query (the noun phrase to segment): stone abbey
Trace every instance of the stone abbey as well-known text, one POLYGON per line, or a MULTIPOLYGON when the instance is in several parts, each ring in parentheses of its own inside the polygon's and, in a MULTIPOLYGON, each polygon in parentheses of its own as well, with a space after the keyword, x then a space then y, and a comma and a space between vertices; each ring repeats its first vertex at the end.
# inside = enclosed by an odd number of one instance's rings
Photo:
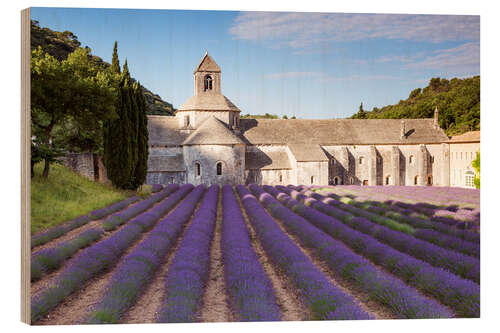
POLYGON ((221 92, 221 69, 207 53, 194 71, 194 95, 179 108, 175 116, 148 116, 149 142, 149 154, 147 183, 238 184, 306 184, 325 185, 344 184, 367 185, 402 185, 466 186, 466 173, 475 171, 469 166, 473 156, 479 149, 479 134, 474 136, 475 140, 454 140, 449 138, 439 126, 437 109, 432 119, 338 119, 318 120, 296 119, 240 119, 240 110, 221 92), (470 162, 458 162, 458 151, 451 155, 450 148, 453 153, 457 149, 467 150, 470 162))

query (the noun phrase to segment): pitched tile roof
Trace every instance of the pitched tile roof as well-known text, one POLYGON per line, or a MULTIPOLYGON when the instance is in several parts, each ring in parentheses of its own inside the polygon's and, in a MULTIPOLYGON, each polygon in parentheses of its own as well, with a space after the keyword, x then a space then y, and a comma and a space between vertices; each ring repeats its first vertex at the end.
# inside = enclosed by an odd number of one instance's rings
POLYGON ((195 68, 194 73, 195 73, 199 71, 218 72, 222 72, 220 68, 213 59, 208 55, 207 51, 197 67, 195 68))
POLYGON ((245 154, 245 169, 250 170, 260 169, 264 170, 283 169, 291 169, 291 166, 288 155, 285 151, 264 152, 259 150, 247 151, 245 154))
POLYGON ((318 144, 289 144, 288 146, 291 152, 295 158, 297 162, 323 161, 327 161, 329 160, 325 153, 322 149, 318 144))
POLYGON ((400 138, 401 124, 401 119, 342 119, 320 120, 292 119, 240 119, 241 132, 248 144, 318 144, 323 145, 388 144, 413 144, 422 143, 426 144, 448 142, 449 138, 445 134, 442 129, 434 127, 433 119, 405 119, 406 139, 400 138))
POLYGON ((459 143, 476 142, 480 142, 480 131, 470 131, 461 135, 453 136, 451 137, 450 142, 451 143, 459 143))
POLYGON ((149 144, 153 146, 180 146, 188 135, 180 132, 179 127, 178 119, 176 117, 168 116, 157 116, 147 115, 148 122, 149 140, 149 144))
POLYGON ((202 94, 194 95, 185 102, 177 111, 228 111, 241 112, 228 98, 223 95, 219 93, 204 93, 202 94))
POLYGON ((200 124, 200 126, 184 140, 183 145, 216 145, 218 144, 223 145, 240 144, 244 144, 244 142, 230 130, 228 128, 225 123, 213 116, 210 116, 200 124))

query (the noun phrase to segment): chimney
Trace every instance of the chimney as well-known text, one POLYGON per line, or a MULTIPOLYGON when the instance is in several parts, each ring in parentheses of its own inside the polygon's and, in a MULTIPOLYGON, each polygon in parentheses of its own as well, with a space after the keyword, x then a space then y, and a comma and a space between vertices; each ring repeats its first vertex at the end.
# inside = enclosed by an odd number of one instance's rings
POLYGON ((439 112, 437 106, 434 111, 434 122, 433 120, 434 127, 435 129, 439 129, 440 128, 439 123, 439 112))
POLYGON ((401 120, 401 127, 400 138, 402 139, 406 139, 406 135, 405 122, 404 120, 401 120))

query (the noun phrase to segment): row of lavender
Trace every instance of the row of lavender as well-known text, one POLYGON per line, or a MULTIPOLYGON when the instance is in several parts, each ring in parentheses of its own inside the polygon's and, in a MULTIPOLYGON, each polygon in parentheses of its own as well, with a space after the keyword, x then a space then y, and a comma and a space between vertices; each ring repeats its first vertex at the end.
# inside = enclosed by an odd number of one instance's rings
MULTIPOLYGON (((80 233, 70 240, 59 243, 51 247, 34 252, 31 256, 31 281, 35 281, 39 279, 44 275, 62 266, 65 261, 70 258, 81 249, 91 244, 101 238, 106 230, 110 230, 109 226, 111 221, 116 222, 111 225, 115 228, 118 226, 117 221, 122 224, 131 219, 138 214, 143 212, 178 189, 180 186, 171 184, 165 190, 155 194, 148 198, 118 213, 112 215, 103 222, 103 227, 91 228, 80 233)), ((126 200, 110 206, 106 208, 100 209, 98 213, 92 212, 89 215, 101 217, 118 210, 129 205, 130 198, 126 200)))
MULTIPOLYGON (((251 184, 250 189, 258 197, 260 201, 277 220, 281 221, 288 232, 294 235, 303 246, 310 249, 316 257, 325 263, 335 275, 348 280, 365 293, 374 301, 388 307, 399 318, 430 318, 451 317, 452 313, 438 303, 420 295, 418 291, 389 274, 381 271, 369 261, 355 253, 341 242, 334 239, 326 233, 314 226, 305 219, 284 206, 269 193, 278 196, 280 192, 269 186, 264 186, 266 193, 259 187, 251 184)), ((288 205, 296 206, 298 202, 289 197, 288 205)))
POLYGON ((72 230, 82 226, 93 220, 97 220, 122 209, 135 202, 141 199, 137 196, 134 196, 100 209, 96 210, 88 214, 80 216, 61 225, 49 229, 31 237, 31 248, 33 248, 45 244, 50 241, 60 237, 72 230))
MULTIPOLYGON (((404 203, 398 203, 398 205, 388 207, 384 204, 379 204, 372 200, 365 202, 358 202, 347 197, 341 197, 329 191, 312 188, 316 193, 333 198, 337 205, 347 204, 343 208, 354 213, 359 212, 365 215, 376 214, 380 215, 379 219, 387 218, 393 221, 392 224, 396 221, 407 225, 406 230, 393 228, 393 229, 410 233, 414 233, 412 228, 420 229, 431 229, 439 233, 453 237, 462 239, 465 241, 479 244, 480 240, 480 235, 476 232, 464 229, 468 228, 458 228, 454 223, 443 223, 442 221, 428 218, 416 215, 414 210, 405 205, 404 208, 397 206, 404 203)), ((303 186, 296 187, 292 186, 295 190, 306 191, 310 188, 303 186)))
POLYGON ((480 196, 480 191, 476 189, 467 189, 454 187, 404 186, 364 186, 361 190, 359 186, 353 186, 347 185, 345 186, 340 186, 340 188, 358 192, 368 192, 371 194, 378 194, 385 195, 385 197, 402 198, 429 205, 438 205, 454 209, 455 206, 459 205, 465 207, 471 207, 473 208, 479 206, 480 196))
MULTIPOLYGON (((122 316, 139 297, 154 273, 156 272, 168 252, 173 248, 186 224, 189 220, 197 204, 206 190, 204 186, 200 185, 193 190, 170 214, 160 221, 144 240, 135 247, 127 256, 122 259, 109 282, 103 297, 86 316, 84 321, 90 323, 118 323, 122 316)), ((179 286, 185 285, 187 281, 183 281, 179 286)))
MULTIPOLYGON (((425 221, 421 223, 413 223, 412 226, 404 224, 389 217, 386 215, 393 216, 389 214, 380 215, 368 210, 371 206, 365 206, 366 210, 354 206, 350 204, 346 204, 338 200, 323 196, 318 193, 306 190, 300 192, 307 196, 311 197, 349 213, 343 213, 342 216, 346 223, 355 216, 359 216, 381 225, 385 228, 390 228, 399 235, 401 232, 406 234, 398 238, 400 243, 408 241, 406 247, 417 245, 418 248, 423 248, 423 250, 413 250, 421 252, 421 256, 429 256, 430 251, 433 258, 437 256, 443 259, 433 259, 433 262, 448 263, 453 266, 455 261, 468 262, 468 265, 474 265, 479 266, 479 260, 468 258, 454 253, 459 252, 465 255, 479 258, 480 254, 480 247, 479 243, 472 242, 453 236, 448 235, 428 228, 433 226, 431 222, 425 221), (429 246, 429 242, 438 246, 439 248, 429 246), (418 225, 426 228, 416 229, 418 225)), ((398 244, 399 248, 406 245, 398 244)), ((464 270, 457 267, 456 270, 464 270)), ((372 232, 378 232, 377 229, 372 232)))
POLYGON ((239 184, 236 188, 249 219, 267 255, 275 267, 286 275, 301 297, 304 304, 308 306, 314 319, 373 319, 370 315, 360 307, 356 301, 328 279, 326 275, 321 272, 301 250, 281 229, 274 219, 269 215, 245 186, 239 184))
MULTIPOLYGON (((469 317, 479 317, 479 285, 469 280, 463 279, 447 270, 432 266, 428 263, 401 252, 379 241, 371 236, 354 229, 337 218, 342 215, 336 210, 336 217, 322 213, 317 209, 331 207, 313 198, 303 198, 303 195, 296 191, 290 193, 310 206, 303 204, 293 199, 285 193, 279 194, 277 198, 295 212, 334 238, 341 241, 355 251, 379 265, 383 267, 389 272, 401 278, 405 282, 438 299, 443 303, 451 307, 456 311, 457 315, 469 317)), ((357 218, 356 220, 368 223, 366 219, 357 218)))
POLYGON ((467 230, 472 230, 477 231, 479 227, 479 211, 472 211, 463 209, 453 212, 435 207, 429 207, 429 204, 421 203, 411 204, 399 201, 390 200, 381 202, 377 201, 370 197, 363 201, 357 196, 355 201, 350 196, 342 197, 334 193, 321 188, 317 189, 312 188, 320 193, 345 202, 381 215, 386 215, 397 220, 401 220, 404 223, 415 223, 423 227, 435 229, 441 232, 462 237, 478 237, 477 232, 473 233, 467 230))
POLYGON ((363 189, 355 188, 347 186, 338 186, 336 187, 329 187, 330 190, 342 193, 346 193, 350 196, 356 196, 356 200, 374 200, 386 206, 391 206, 386 208, 410 210, 424 215, 432 220, 455 226, 462 229, 467 228, 471 228, 479 224, 480 215, 479 208, 479 191, 467 189, 447 188, 423 188, 385 187, 363 187, 363 189), (439 199, 438 205, 424 201, 439 199), (450 201, 456 201, 460 202, 460 206, 456 204, 450 205, 450 201), (410 199, 413 203, 405 202, 401 202, 406 199, 410 199), (467 200, 474 198, 472 202, 467 200))
MULTIPOLYGON (((145 232, 151 228, 159 219, 169 211, 189 193, 193 189, 193 185, 188 184, 181 187, 165 199, 161 200, 155 207, 137 216, 123 227, 107 238, 98 242, 82 251, 70 261, 65 269, 55 278, 48 283, 47 286, 31 297, 31 321, 34 322, 40 319, 52 309, 60 303, 68 296, 81 288, 85 282, 96 276, 105 270, 113 266, 130 246, 145 232)), ((164 190, 166 192, 173 188, 177 188, 177 185, 164 190)))

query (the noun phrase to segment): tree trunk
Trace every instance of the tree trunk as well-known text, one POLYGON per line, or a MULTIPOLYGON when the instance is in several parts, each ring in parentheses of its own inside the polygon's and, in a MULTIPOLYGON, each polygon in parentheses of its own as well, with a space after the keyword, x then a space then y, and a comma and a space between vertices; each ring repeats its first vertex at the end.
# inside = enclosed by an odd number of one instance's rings
POLYGON ((44 162, 44 166, 43 175, 42 173, 43 178, 48 178, 50 166, 50 163, 48 159, 45 159, 44 162))
MULTIPOLYGON (((51 145, 51 131, 55 123, 55 120, 53 116, 50 123, 46 128, 45 131, 45 143, 48 149, 51 145)), ((48 178, 50 167, 50 161, 47 157, 44 161, 44 166, 43 175, 42 173, 43 178, 48 178)))

